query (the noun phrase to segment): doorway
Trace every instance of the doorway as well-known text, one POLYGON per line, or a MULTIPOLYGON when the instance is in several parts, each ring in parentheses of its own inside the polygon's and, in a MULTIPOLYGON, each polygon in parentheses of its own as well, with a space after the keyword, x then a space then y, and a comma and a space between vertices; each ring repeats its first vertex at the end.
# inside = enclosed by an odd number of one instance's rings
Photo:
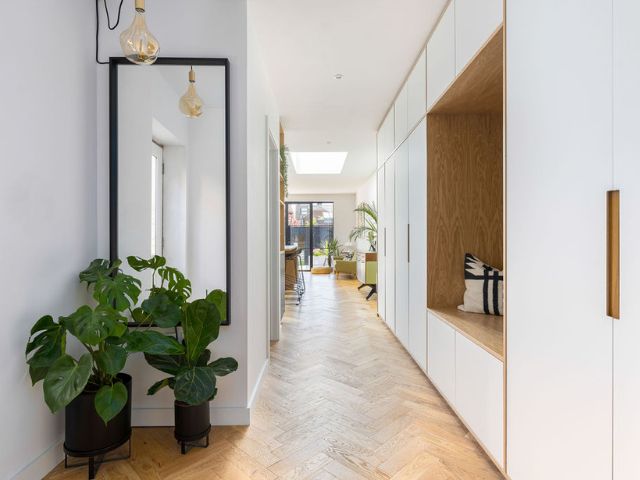
POLYGON ((315 266, 322 266, 327 264, 326 244, 334 239, 334 202, 286 202, 287 217, 286 230, 286 243, 290 245, 297 242, 300 253, 302 266, 302 270, 309 271, 315 266))

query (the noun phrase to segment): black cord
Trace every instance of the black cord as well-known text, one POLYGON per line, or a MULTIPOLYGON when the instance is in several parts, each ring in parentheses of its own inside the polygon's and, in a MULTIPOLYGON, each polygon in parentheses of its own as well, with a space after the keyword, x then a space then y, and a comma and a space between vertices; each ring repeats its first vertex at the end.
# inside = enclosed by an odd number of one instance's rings
MULTIPOLYGON (((100 30, 99 11, 99 1, 101 0, 96 0, 96 26, 95 57, 96 63, 104 65, 105 64, 109 64, 109 62, 100 61, 99 56, 99 34, 100 30)), ((120 3, 118 8, 118 12, 115 24, 112 27, 109 10, 107 4, 107 0, 103 0, 105 10, 107 19, 107 26, 110 31, 115 30, 119 25, 121 18, 121 13, 124 0, 120 0, 120 3)))

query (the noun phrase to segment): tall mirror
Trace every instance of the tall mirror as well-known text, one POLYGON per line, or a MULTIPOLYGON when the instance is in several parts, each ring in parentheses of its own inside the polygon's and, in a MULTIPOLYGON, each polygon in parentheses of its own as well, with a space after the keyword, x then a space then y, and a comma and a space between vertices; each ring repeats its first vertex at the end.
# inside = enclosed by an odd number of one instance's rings
MULTIPOLYGON (((115 58, 110 63, 110 209, 111 258, 165 256, 169 265, 177 268, 191 278, 194 298, 202 298, 213 289, 229 290, 229 108, 228 61, 224 59, 160 59, 152 66, 136 66, 123 59, 115 58)), ((232 318, 228 310, 226 325, 232 318)))

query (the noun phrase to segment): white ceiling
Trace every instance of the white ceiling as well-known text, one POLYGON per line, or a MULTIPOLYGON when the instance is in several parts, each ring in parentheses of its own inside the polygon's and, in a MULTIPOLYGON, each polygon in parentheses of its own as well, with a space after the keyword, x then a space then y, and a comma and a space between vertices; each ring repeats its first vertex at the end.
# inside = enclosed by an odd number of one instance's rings
POLYGON ((292 151, 349 151, 343 175, 315 177, 295 175, 290 167, 290 192, 295 193, 311 193, 354 192, 376 169, 375 133, 395 95, 411 68, 444 7, 446 0, 250 0, 250 20, 261 46, 270 79, 277 101, 286 135, 286 142, 292 151), (333 77, 338 73, 345 75, 341 81, 333 77))

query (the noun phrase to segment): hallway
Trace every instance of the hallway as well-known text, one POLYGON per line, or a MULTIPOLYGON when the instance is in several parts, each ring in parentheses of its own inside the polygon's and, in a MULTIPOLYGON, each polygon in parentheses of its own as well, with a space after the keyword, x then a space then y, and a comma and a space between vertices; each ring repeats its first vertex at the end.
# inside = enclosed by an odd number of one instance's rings
MULTIPOLYGON (((331 275, 309 275, 307 279, 307 291, 300 306, 287 305, 280 341, 272 346, 271 366, 264 383, 249 427, 214 427, 209 449, 194 449, 182 458, 171 434, 162 428, 135 429, 133 439, 132 461, 106 464, 100 468, 99 479, 221 479, 225 480, 292 479, 429 479, 496 479, 501 477, 476 443, 387 328, 375 315, 375 301, 366 302, 367 288, 357 291, 358 281, 331 275)), ((60 466, 47 479, 54 480, 86 478, 86 469, 65 470, 60 466)))

